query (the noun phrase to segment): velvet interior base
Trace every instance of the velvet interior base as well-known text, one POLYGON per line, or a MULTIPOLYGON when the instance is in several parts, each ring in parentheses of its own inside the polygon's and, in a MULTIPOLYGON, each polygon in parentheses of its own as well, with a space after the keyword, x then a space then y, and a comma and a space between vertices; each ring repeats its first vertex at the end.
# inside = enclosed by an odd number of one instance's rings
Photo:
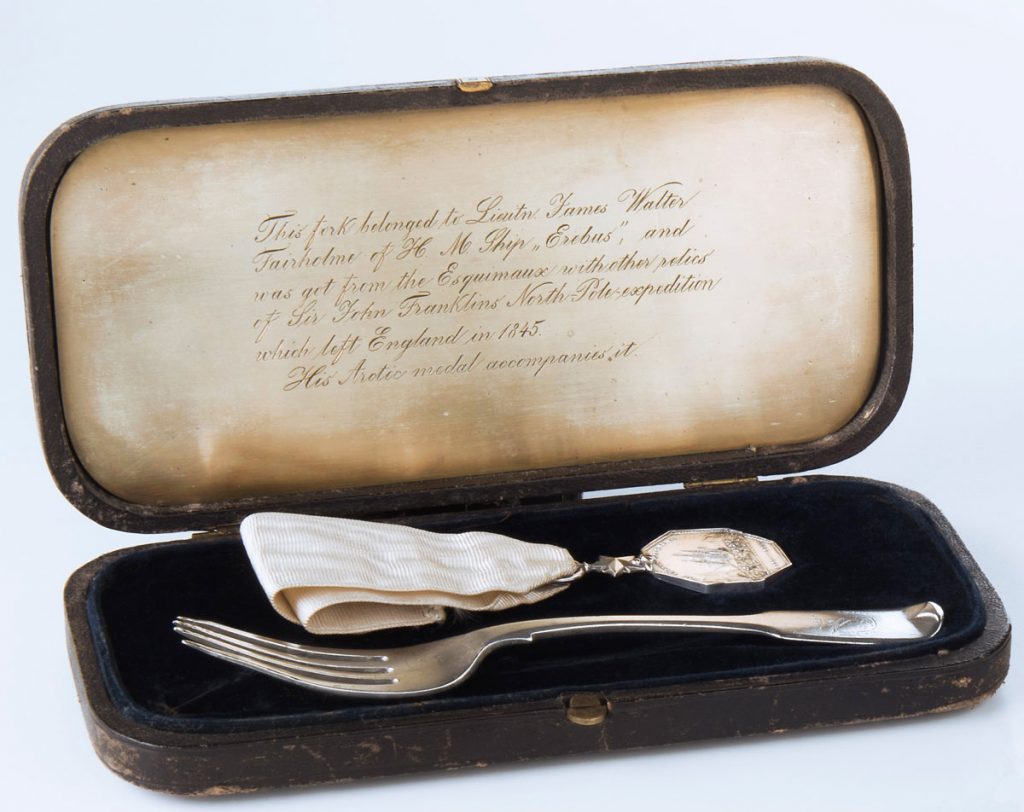
POLYGON ((253 575, 238 538, 167 545, 127 555, 105 569, 94 581, 88 599, 89 618, 109 694, 129 718, 157 728, 212 733, 407 716, 441 709, 462 709, 555 696, 570 691, 637 689, 724 677, 737 678, 917 656, 961 645, 980 634, 985 621, 981 597, 928 509, 894 487, 866 480, 820 479, 771 482, 716 492, 675 492, 422 519, 417 524, 438 531, 490 530, 528 540, 567 546, 578 560, 637 553, 643 545, 669 529, 728 526, 778 541, 794 564, 757 593, 707 596, 639 575, 614 579, 591 575, 548 601, 511 611, 458 616, 435 628, 377 633, 349 639, 312 636, 275 614, 253 575), (936 638, 918 643, 869 647, 796 643, 743 634, 592 635, 506 648, 490 656, 470 680, 450 692, 419 700, 353 700, 318 694, 220 661, 183 646, 170 625, 177 614, 209 619, 296 642, 374 647, 409 644, 491 624, 528 617, 621 613, 745 613, 773 609, 881 609, 902 607, 926 600, 938 602, 945 610, 945 626, 936 638))

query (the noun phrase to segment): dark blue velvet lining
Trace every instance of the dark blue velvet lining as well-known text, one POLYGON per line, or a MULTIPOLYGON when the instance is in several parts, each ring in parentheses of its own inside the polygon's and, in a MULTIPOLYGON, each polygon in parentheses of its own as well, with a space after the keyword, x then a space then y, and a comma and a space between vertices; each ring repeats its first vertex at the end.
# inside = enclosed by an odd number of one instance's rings
POLYGON ((360 637, 358 644, 376 647, 406 644, 522 617, 616 613, 743 613, 773 608, 896 608, 930 599, 943 605, 947 620, 938 638, 910 645, 870 648, 788 643, 749 635, 613 635, 546 641, 494 653, 468 682, 444 695, 417 701, 358 701, 321 695, 234 667, 182 646, 170 626, 176 614, 207 618, 289 640, 342 645, 342 638, 312 637, 275 614, 255 581, 238 538, 170 545, 126 555, 98 575, 90 590, 87 611, 108 692, 128 718, 155 728, 214 733, 396 717, 553 697, 568 691, 632 689, 823 668, 916 656, 961 645, 981 634, 985 612, 978 591, 929 513, 892 486, 861 480, 815 479, 760 483, 755 487, 705 492, 667 493, 522 508, 512 512, 424 518, 416 523, 440 531, 487 529, 525 539, 568 546, 578 560, 637 552, 649 540, 673 528, 730 526, 779 541, 795 565, 758 593, 707 596, 640 576, 615 579, 590 576, 547 602, 502 613, 460 616, 437 628, 386 632, 360 637))

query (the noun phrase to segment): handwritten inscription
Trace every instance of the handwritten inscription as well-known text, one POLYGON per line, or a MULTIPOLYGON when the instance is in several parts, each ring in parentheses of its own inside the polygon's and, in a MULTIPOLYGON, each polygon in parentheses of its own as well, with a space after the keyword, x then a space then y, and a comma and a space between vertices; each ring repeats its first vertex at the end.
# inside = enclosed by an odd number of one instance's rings
MULTIPOLYGON (((627 187, 607 200, 580 197, 572 190, 553 192, 542 203, 508 198, 500 192, 484 194, 464 205, 407 212, 372 206, 363 211, 309 212, 286 208, 253 218, 252 247, 251 334, 255 362, 280 366, 280 387, 290 393, 424 378, 519 374, 537 378, 568 366, 629 363, 644 351, 644 310, 667 300, 709 296, 728 282, 717 272, 715 238, 701 226, 700 183, 670 178, 657 183, 627 187), (633 325, 598 342, 576 338, 575 323, 601 317, 604 308, 634 309, 637 315, 618 322, 633 325)), ((686 308, 676 301, 671 304, 682 316, 686 308)))

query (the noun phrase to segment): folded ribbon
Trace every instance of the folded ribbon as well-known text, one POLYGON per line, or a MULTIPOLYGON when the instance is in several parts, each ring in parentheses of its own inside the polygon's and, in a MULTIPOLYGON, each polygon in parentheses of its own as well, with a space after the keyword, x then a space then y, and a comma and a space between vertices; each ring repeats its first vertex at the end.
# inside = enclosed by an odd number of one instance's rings
POLYGON ((248 516, 241 524, 242 539, 257 576, 277 612, 315 634, 349 634, 402 626, 418 626, 443 621, 446 607, 474 610, 500 610, 544 600, 569 586, 558 581, 578 573, 581 567, 565 549, 550 545, 530 543, 490 532, 470 532, 444 535, 408 527, 355 520, 280 513, 264 513, 248 516))

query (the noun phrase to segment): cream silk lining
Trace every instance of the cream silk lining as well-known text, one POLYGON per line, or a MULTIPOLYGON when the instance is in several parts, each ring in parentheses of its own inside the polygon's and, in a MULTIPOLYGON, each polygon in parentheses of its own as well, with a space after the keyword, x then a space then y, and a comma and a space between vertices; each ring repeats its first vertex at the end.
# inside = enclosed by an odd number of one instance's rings
POLYGON ((352 634, 393 627, 426 625, 444 620, 446 607, 478 611, 495 611, 540 601, 566 588, 556 580, 575 574, 580 565, 561 547, 525 542, 486 531, 444 535, 407 527, 354 520, 279 513, 264 513, 249 516, 241 523, 241 535, 255 573, 277 612, 315 634, 352 634))

